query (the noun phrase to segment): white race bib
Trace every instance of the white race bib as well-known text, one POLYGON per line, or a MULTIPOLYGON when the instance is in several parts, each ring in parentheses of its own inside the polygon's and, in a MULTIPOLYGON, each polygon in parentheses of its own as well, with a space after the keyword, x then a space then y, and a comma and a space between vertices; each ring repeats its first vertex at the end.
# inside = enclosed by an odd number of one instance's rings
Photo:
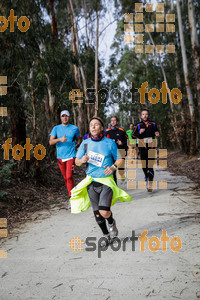
POLYGON ((89 151, 88 155, 89 157, 88 163, 90 163, 96 166, 101 167, 104 159, 106 157, 102 155, 94 152, 93 151, 89 151))

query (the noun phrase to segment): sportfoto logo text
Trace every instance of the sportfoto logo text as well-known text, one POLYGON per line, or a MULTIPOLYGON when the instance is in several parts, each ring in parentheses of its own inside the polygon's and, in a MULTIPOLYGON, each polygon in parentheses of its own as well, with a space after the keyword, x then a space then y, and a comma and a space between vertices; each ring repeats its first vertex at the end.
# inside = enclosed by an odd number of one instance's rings
POLYGON ((14 11, 12 8, 10 11, 10 15, 7 20, 4 16, 0 16, 0 32, 5 32, 7 30, 8 26, 8 22, 9 22, 10 28, 10 32, 14 32, 15 30, 14 26, 16 21, 18 21, 17 22, 17 26, 18 28, 21 32, 25 32, 29 29, 30 25, 30 21, 29 20, 26 16, 22 16, 17 20, 17 16, 14 15, 14 11))
MULTIPOLYGON (((97 241, 97 237, 86 237, 85 243, 87 246, 85 250, 93 252, 97 250, 98 258, 101 258, 101 252, 105 252, 109 247, 116 252, 122 248, 122 252, 126 251, 126 242, 131 241, 132 243, 132 251, 135 251, 135 241, 139 239, 140 245, 140 252, 145 252, 146 248, 153 252, 157 252, 162 244, 162 252, 167 252, 167 242, 170 241, 169 245, 172 252, 178 252, 182 247, 182 243, 181 239, 177 236, 171 237, 171 241, 168 235, 166 230, 162 230, 162 236, 159 238, 153 235, 149 240, 147 236, 149 230, 144 230, 139 237, 134 236, 136 231, 132 230, 132 237, 127 237, 122 240, 120 240, 117 236, 114 240, 109 246, 101 247, 101 242, 106 238, 102 237, 97 241)), ((84 251, 83 247, 84 241, 79 237, 73 237, 69 242, 69 247, 74 251, 79 252, 84 251)))

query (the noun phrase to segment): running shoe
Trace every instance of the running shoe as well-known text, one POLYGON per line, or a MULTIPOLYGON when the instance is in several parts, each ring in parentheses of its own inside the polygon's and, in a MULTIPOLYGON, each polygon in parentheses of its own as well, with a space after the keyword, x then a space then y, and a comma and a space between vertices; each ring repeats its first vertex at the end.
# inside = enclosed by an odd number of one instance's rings
POLYGON ((111 239, 113 239, 118 236, 118 229, 117 229, 115 220, 113 218, 113 224, 108 224, 108 231, 109 229, 111 239))
POLYGON ((109 233, 103 236, 104 240, 103 238, 100 244, 101 248, 104 248, 108 246, 111 242, 111 238, 109 233))
POLYGON ((148 192, 152 192, 153 187, 153 183, 151 182, 149 182, 148 185, 148 192))

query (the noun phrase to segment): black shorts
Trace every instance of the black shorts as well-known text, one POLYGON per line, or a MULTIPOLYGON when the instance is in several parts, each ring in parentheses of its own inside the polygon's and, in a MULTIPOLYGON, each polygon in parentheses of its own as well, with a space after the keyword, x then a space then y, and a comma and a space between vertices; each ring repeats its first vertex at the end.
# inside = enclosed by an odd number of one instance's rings
POLYGON ((106 185, 96 182, 93 181, 87 188, 88 189, 88 193, 92 207, 93 207, 93 211, 102 210, 110 211, 111 201, 112 203, 113 192, 111 188, 106 185))

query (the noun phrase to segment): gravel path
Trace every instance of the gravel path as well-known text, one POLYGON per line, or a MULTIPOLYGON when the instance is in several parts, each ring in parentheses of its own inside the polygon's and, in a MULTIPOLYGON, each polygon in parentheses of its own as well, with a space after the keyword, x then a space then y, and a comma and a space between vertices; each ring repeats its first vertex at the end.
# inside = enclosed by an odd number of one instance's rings
MULTIPOLYGON (((200 200, 195 190, 195 185, 185 177, 175 176, 164 170, 157 170, 155 179, 168 181, 168 190, 159 190, 149 193, 144 190, 131 190, 127 191, 133 196, 134 201, 126 203, 116 203, 112 210, 118 226, 120 240, 131 236, 133 229, 138 237, 144 230, 148 230, 148 239, 145 243, 145 252, 140 251, 140 241, 135 241, 135 251, 133 251, 133 241, 126 242, 126 251, 122 250, 122 243, 119 250, 115 251, 110 247, 104 252, 98 251, 98 239, 102 236, 95 222, 91 208, 86 212, 75 215, 64 209, 53 208, 50 215, 44 211, 34 222, 28 223, 20 229, 16 229, 7 239, 2 239, 0 248, 8 251, 7 259, 0 259, 0 300, 55 299, 145 299, 149 298, 156 299, 200 299, 200 200), (162 230, 166 230, 170 240, 174 236, 178 236, 182 242, 182 248, 177 252, 173 252, 170 247, 170 242, 167 242, 167 251, 162 253, 162 242, 157 252, 152 252, 148 247, 148 241, 153 236, 161 237, 162 230), (73 251, 69 246, 69 241, 74 237, 80 237, 84 242, 87 237, 96 237, 96 251, 86 251, 87 245, 83 244, 83 251, 73 251)), ((141 169, 137 173, 138 179, 143 180, 143 175, 141 169)), ((126 190, 126 182, 119 185, 126 190)), ((120 242, 116 242, 113 246, 120 246, 120 242)))

